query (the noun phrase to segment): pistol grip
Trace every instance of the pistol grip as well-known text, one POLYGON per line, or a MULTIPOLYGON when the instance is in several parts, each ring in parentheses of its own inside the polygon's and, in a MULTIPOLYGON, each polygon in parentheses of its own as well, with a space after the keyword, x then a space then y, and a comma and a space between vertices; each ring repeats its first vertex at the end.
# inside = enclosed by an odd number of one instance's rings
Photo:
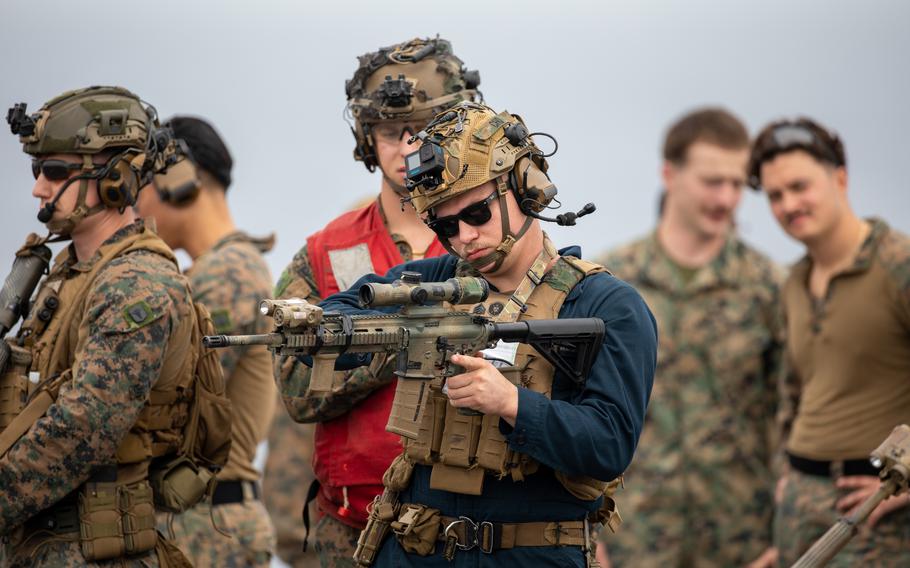
POLYGON ((318 393, 326 393, 332 391, 334 380, 335 363, 339 354, 332 354, 322 353, 313 356, 313 364, 309 387, 309 392, 318 393))

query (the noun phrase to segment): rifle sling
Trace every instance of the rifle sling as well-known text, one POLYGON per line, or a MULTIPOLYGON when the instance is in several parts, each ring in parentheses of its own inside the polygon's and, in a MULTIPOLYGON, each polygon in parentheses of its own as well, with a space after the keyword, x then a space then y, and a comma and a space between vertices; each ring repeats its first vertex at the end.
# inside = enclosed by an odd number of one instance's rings
POLYGON ((33 424, 45 414, 54 401, 54 397, 46 390, 42 390, 36 393, 33 399, 29 403, 10 423, 0 434, 0 457, 3 457, 16 442, 22 436, 26 433, 33 424))

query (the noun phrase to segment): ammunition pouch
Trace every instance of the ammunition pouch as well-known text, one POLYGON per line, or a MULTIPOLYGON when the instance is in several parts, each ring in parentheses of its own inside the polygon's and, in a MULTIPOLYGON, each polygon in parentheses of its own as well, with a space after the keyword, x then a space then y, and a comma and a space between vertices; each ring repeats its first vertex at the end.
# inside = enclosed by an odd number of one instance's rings
POLYGON ((158 536, 151 487, 145 480, 125 486, 116 482, 86 482, 80 489, 78 495, 78 506, 80 545, 83 555, 87 561, 102 561, 147 552, 155 549, 158 536))
POLYGON ((0 431, 6 428, 16 416, 20 414, 25 407, 29 389, 28 372, 32 359, 29 350, 5 342, 0 342, 0 349, 6 350, 9 356, 7 365, 0 375, 0 431))
POLYGON ((199 467, 190 458, 181 455, 163 464, 153 464, 150 469, 149 479, 154 495, 154 501, 158 508, 175 513, 181 513, 189 509, 201 501, 208 494, 214 490, 215 474, 208 469, 199 467))
POLYGON ((439 510, 430 508, 423 505, 406 504, 401 506, 400 512, 397 519, 391 523, 391 527, 402 548, 408 553, 426 556, 433 553, 439 532, 441 515, 439 510))

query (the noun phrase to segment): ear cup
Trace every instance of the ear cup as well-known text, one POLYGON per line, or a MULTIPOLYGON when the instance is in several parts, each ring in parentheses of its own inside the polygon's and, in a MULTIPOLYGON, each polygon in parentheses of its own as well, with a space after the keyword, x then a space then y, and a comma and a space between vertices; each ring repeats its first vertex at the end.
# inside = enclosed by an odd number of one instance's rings
POLYGON ((557 189, 545 172, 532 157, 526 156, 519 159, 515 166, 509 173, 509 183, 523 212, 530 210, 536 213, 547 207, 557 194, 557 189))
POLYGON ((165 173, 155 175, 154 183, 161 200, 171 205, 178 206, 188 205, 198 196, 200 189, 200 183, 195 165, 188 159, 183 159, 168 168, 165 173))
POLYGON ((106 207, 121 209, 134 204, 139 187, 138 175, 130 166, 129 160, 125 157, 121 157, 109 169, 106 175, 98 180, 98 190, 100 199, 106 207))

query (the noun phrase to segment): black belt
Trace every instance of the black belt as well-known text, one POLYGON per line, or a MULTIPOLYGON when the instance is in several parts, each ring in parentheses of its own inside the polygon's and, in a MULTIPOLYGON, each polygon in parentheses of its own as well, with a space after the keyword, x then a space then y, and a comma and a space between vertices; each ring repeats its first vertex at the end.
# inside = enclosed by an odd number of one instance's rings
POLYGON ((219 481, 212 496, 212 505, 217 505, 239 503, 244 502, 244 484, 248 485, 251 489, 252 497, 259 500, 260 494, 258 484, 254 482, 234 480, 232 481, 219 481))
POLYGON ((809 475, 830 478, 844 476, 878 476, 879 470, 872 465, 869 461, 865 459, 822 461, 807 459, 787 453, 790 465, 796 470, 809 475))

